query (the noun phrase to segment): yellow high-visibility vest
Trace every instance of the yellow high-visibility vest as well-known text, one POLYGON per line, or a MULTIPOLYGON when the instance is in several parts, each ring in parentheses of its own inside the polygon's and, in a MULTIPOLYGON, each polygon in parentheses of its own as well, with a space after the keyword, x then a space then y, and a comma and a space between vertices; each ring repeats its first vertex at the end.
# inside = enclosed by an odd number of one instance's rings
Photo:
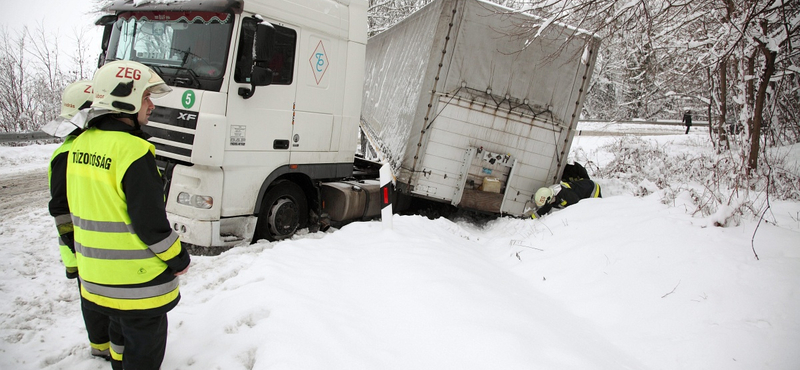
MULTIPOLYGON (((69 271, 77 268, 77 262, 75 254, 70 250, 68 246, 63 243, 60 237, 58 239, 59 249, 63 264, 69 271)), ((55 150, 51 157, 50 164, 59 155, 69 151, 74 140, 78 136, 72 135, 65 136, 65 141, 55 150)), ((71 225, 71 219, 69 214, 64 215, 55 216, 55 222, 59 235, 64 234, 61 226, 67 224, 71 225)), ((52 167, 48 165, 48 185, 51 186, 52 171, 52 167)))
POLYGON ((164 261, 177 256, 181 250, 180 241, 176 233, 155 245, 146 245, 136 234, 128 214, 126 195, 122 188, 122 180, 132 163, 145 155, 154 155, 155 149, 152 144, 127 132, 99 130, 91 127, 74 140, 67 164, 67 190, 74 228, 76 254, 81 282, 81 293, 84 298, 98 305, 118 310, 145 310, 161 307, 179 298, 178 277, 158 285, 146 284, 164 272, 168 267, 164 261))

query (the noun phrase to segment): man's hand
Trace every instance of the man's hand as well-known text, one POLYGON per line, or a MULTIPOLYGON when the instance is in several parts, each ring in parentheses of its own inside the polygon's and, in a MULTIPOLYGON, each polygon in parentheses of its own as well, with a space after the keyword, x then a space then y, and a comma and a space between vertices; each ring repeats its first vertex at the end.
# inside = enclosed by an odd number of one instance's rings
POLYGON ((74 279, 78 277, 78 271, 77 267, 67 267, 66 270, 66 277, 69 279, 74 279))
POLYGON ((184 270, 179 272, 175 273, 175 276, 179 276, 184 274, 188 272, 189 268, 189 266, 187 266, 184 270))

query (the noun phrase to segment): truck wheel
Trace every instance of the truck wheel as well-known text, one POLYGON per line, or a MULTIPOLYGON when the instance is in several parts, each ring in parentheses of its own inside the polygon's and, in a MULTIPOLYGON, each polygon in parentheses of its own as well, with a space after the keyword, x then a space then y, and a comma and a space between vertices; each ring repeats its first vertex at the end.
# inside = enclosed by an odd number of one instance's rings
POLYGON ((300 228, 305 227, 308 217, 308 209, 306 197, 301 188, 297 185, 289 181, 280 181, 269 189, 262 203, 258 218, 254 241, 261 239, 266 239, 270 241, 274 241, 284 239, 292 236, 300 228))

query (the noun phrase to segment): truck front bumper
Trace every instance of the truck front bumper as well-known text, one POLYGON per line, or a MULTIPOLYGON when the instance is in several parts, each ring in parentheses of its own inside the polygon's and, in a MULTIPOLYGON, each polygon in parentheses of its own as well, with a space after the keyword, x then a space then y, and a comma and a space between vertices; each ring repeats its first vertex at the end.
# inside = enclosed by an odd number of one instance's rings
POLYGON ((231 247, 239 245, 248 245, 252 240, 257 220, 256 216, 245 216, 225 218, 220 220, 208 221, 196 220, 171 213, 168 213, 168 218, 172 227, 180 236, 182 242, 191 244, 202 247, 231 247))

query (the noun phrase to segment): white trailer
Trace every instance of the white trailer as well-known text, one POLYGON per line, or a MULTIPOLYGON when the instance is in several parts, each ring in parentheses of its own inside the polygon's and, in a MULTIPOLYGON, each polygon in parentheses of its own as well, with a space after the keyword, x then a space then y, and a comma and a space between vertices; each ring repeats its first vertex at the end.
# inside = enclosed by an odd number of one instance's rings
POLYGON ((368 39, 361 125, 371 141, 394 170, 399 193, 451 204, 463 208, 498 214, 529 215, 532 196, 537 188, 558 182, 567 157, 592 73, 600 39, 584 31, 560 24, 551 24, 537 37, 532 34, 530 26, 543 20, 487 2, 478 0, 436 0, 389 29, 368 39))

